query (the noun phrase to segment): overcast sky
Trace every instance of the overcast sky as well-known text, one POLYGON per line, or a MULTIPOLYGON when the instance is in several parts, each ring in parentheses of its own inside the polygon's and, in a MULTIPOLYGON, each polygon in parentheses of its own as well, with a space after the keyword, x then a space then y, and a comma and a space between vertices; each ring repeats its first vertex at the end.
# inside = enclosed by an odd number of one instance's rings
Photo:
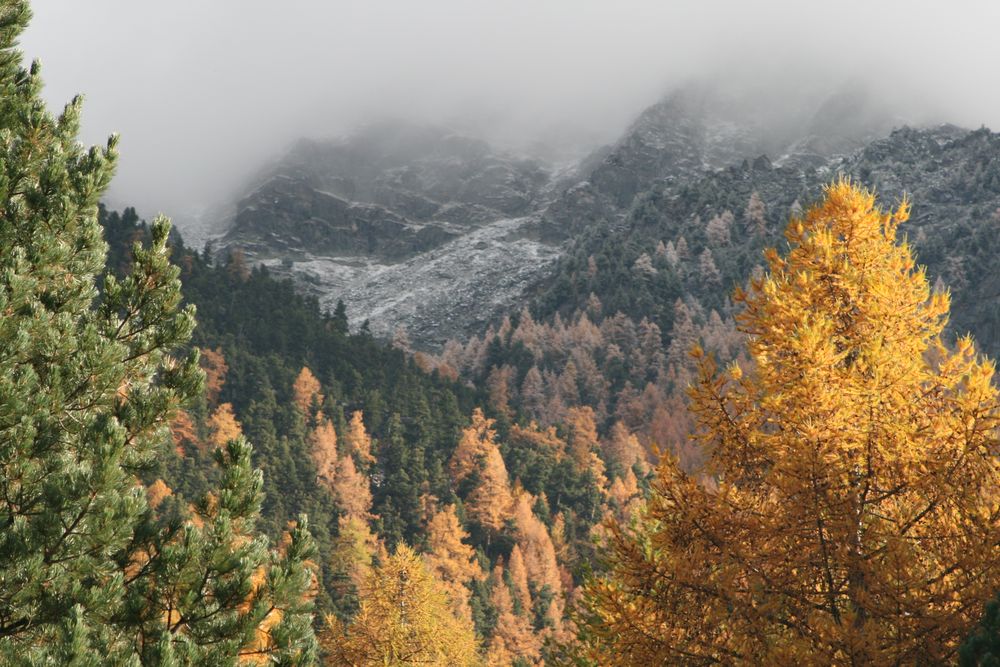
POLYGON ((364 121, 386 115, 450 124, 509 140, 587 145, 610 141, 638 112, 679 82, 721 73, 741 85, 799 88, 807 81, 866 80, 892 96, 908 90, 907 104, 933 108, 957 125, 1000 127, 1000 2, 867 1, 577 0, 169 0, 34 0, 34 22, 21 41, 25 56, 42 60, 47 99, 56 110, 75 93, 85 93, 84 141, 101 142, 112 130, 122 133, 122 157, 112 193, 114 203, 136 203, 145 216, 161 210, 183 219, 191 208, 224 198, 261 163, 299 136, 335 136, 364 121))

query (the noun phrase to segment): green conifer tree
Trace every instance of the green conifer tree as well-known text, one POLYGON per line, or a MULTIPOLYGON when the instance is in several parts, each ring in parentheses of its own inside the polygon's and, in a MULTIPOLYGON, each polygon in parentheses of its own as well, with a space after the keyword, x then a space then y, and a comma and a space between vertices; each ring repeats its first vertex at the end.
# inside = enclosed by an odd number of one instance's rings
POLYGON ((97 217, 98 200, 112 177, 118 139, 112 136, 106 147, 85 149, 77 141, 82 99, 76 97, 57 118, 45 110, 37 62, 25 70, 15 44, 31 16, 25 1, 0 0, 0 559, 0 664, 134 665, 229 664, 256 658, 284 664, 313 663, 317 650, 310 626, 311 540, 304 519, 293 527, 280 552, 253 531, 261 500, 261 477, 250 466, 250 447, 242 438, 231 442, 217 455, 223 471, 220 489, 189 510, 180 503, 165 503, 165 511, 151 509, 139 477, 168 438, 166 425, 179 406, 203 390, 196 350, 180 359, 173 354, 188 342, 194 325, 193 307, 182 309, 178 270, 169 263, 168 222, 161 218, 152 225, 150 246, 134 248, 130 274, 121 281, 109 276, 98 299, 97 279, 104 269, 106 250, 97 217))

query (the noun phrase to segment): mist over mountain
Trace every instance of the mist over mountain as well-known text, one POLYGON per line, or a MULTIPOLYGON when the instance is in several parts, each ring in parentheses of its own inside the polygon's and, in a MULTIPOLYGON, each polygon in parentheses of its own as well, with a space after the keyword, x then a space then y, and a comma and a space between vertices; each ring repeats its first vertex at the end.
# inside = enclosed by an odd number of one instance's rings
POLYGON ((1000 9, 989 3, 958 1, 943 7, 922 3, 845 1, 833 9, 782 0, 749 3, 556 0, 542 4, 521 0, 495 7, 453 0, 401 3, 392 0, 270 3, 259 0, 181 1, 162 6, 118 0, 95 0, 85 3, 42 0, 33 4, 34 20, 20 42, 27 55, 43 63, 44 97, 56 111, 77 92, 87 94, 81 139, 98 144, 113 130, 123 135, 123 154, 110 197, 150 215, 162 210, 190 227, 209 208, 233 200, 262 163, 277 159, 299 138, 333 139, 373 120, 397 118, 413 123, 443 126, 506 150, 565 164, 618 139, 637 114, 686 82, 711 81, 742 99, 755 98, 749 115, 783 117, 811 108, 847 82, 861 82, 894 113, 912 122, 950 122, 967 127, 1000 126, 1000 92, 988 85, 1000 56, 993 33, 1000 9))
POLYGON ((639 114, 618 139, 573 163, 551 164, 538 157, 525 158, 447 128, 399 121, 372 123, 337 141, 298 141, 281 160, 266 166, 226 219, 216 223, 222 248, 243 250, 251 261, 265 263, 280 274, 291 275, 330 308, 343 299, 354 324, 368 321, 374 332, 385 337, 402 328, 417 347, 434 348, 449 338, 473 334, 521 302, 527 292, 550 277, 552 263, 572 246, 573 239, 594 226, 616 225, 624 221, 637 195, 657 187, 677 185, 749 159, 809 170, 823 168, 907 122, 861 84, 853 83, 822 97, 803 94, 781 108, 755 91, 738 94, 711 82, 685 84, 639 114))

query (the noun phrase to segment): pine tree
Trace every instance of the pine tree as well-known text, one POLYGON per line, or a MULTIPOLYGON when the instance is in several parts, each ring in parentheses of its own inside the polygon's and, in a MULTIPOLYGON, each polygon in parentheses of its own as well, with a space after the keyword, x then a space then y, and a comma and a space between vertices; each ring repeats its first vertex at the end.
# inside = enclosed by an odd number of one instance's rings
POLYGON ((736 364, 720 375, 710 357, 701 356, 700 381, 691 392, 698 439, 711 453, 712 484, 701 484, 668 460, 663 463, 637 530, 612 526, 608 576, 587 586, 587 639, 601 664, 705 663, 772 664, 942 664, 951 662, 1000 575, 1000 462, 996 434, 1000 412, 991 363, 978 359, 971 339, 961 338, 951 350, 941 340, 949 306, 948 294, 932 294, 907 245, 897 243, 897 227, 909 214, 905 203, 891 216, 875 208, 873 195, 841 180, 827 188, 824 200, 788 226, 788 256, 768 250, 769 274, 754 280, 750 294, 736 293, 745 308, 738 321, 752 362, 746 371, 736 364))
POLYGON ((149 246, 133 248, 130 274, 120 280, 108 275, 98 300, 97 279, 104 269, 106 250, 98 220, 98 200, 111 179, 118 140, 113 137, 105 148, 84 149, 76 140, 82 101, 75 98, 57 118, 49 114, 40 96, 39 65, 24 70, 15 43, 31 15, 24 1, 0 1, 0 277, 0 535, 0 664, 234 664, 246 650, 286 664, 308 664, 316 659, 309 609, 313 576, 307 564, 312 548, 304 520, 294 529, 284 553, 273 552, 253 530, 260 501, 260 475, 250 467, 250 446, 238 438, 218 455, 223 475, 219 490, 191 514, 178 510, 160 517, 150 505, 176 508, 176 504, 150 494, 137 480, 157 456, 169 449, 169 426, 179 407, 197 396, 204 384, 196 349, 180 359, 174 353, 188 342, 194 325, 193 308, 180 309, 178 270, 169 264, 168 221, 154 221, 149 246))

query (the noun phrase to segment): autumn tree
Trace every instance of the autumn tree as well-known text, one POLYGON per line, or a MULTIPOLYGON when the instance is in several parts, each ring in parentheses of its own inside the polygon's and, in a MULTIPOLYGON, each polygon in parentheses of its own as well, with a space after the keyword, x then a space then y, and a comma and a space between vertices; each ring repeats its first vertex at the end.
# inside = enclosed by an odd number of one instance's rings
POLYGON ((597 454, 599 445, 594 410, 588 406, 570 408, 567 412, 566 417, 567 440, 569 452, 574 461, 581 470, 591 472, 598 487, 603 488, 606 482, 604 463, 597 454))
POLYGON ((467 498, 466 508, 468 515, 490 533, 495 534, 502 530, 509 515, 512 499, 507 470, 498 447, 494 445, 486 451, 479 465, 477 483, 467 498))
POLYGON ((487 531, 487 540, 503 529, 512 501, 511 491, 507 469, 495 439, 494 420, 486 418, 480 409, 476 407, 469 426, 464 429, 449 463, 449 470, 453 482, 466 496, 466 510, 469 517, 487 531))
POLYGON ((357 469, 352 456, 342 455, 338 461, 336 474, 333 485, 334 494, 341 509, 346 515, 359 518, 366 521, 371 518, 372 496, 368 476, 357 469))
POLYGON ((540 658, 542 641, 534 632, 530 621, 523 611, 519 614, 516 610, 510 588, 504 580, 503 572, 498 563, 492 575, 491 600, 496 610, 497 620, 487 654, 487 663, 492 667, 506 667, 518 659, 530 664, 537 664, 540 658))
POLYGON ((766 209, 765 205, 758 192, 754 191, 751 194, 744 214, 747 228, 753 233, 759 235, 765 234, 767 230, 767 223, 765 215, 766 209))
POLYGON ((316 468, 317 480, 321 485, 331 491, 335 491, 335 485, 337 478, 338 457, 337 444, 337 435, 332 421, 319 413, 316 420, 316 427, 310 431, 308 438, 310 449, 310 456, 316 468))
MULTIPOLYGON (((547 587, 556 606, 555 617, 550 620, 557 625, 561 620, 563 605, 561 580, 554 546, 547 527, 536 515, 533 509, 535 499, 527 492, 521 491, 516 498, 513 510, 516 544, 515 550, 523 560, 527 577, 537 590, 547 587)), ((513 570, 514 556, 512 552, 511 561, 511 569, 513 570)))
POLYGON ((440 582, 436 580, 419 556, 403 544, 387 561, 369 575, 363 587, 360 609, 352 622, 348 624, 333 616, 327 617, 327 629, 321 636, 321 642, 328 656, 328 664, 356 667, 390 665, 429 665, 435 667, 460 667, 478 664, 477 642, 471 622, 454 615, 449 607, 449 600, 440 582))
POLYGON ((323 400, 322 389, 319 381, 308 367, 303 366, 293 385, 293 400, 298 407, 301 414, 307 418, 311 417, 313 413, 312 407, 314 403, 318 404, 322 404, 323 400))
POLYGON ((472 547, 465 542, 469 537, 459 522, 454 505, 448 505, 433 515, 427 526, 427 548, 423 558, 431 572, 443 585, 456 615, 471 620, 471 611, 469 607, 470 590, 467 586, 474 580, 480 579, 483 575, 472 547))
POLYGON ((828 186, 823 200, 789 225, 787 256, 768 250, 769 273, 753 281, 751 292, 735 295, 745 308, 738 321, 753 364, 719 373, 710 357, 701 358, 700 381, 691 393, 698 439, 709 452, 712 484, 700 484, 669 460, 662 463, 641 525, 634 531, 615 526, 611 539, 608 576, 588 585, 586 635, 592 655, 602 664, 942 664, 954 661, 960 640, 970 631, 1000 571, 1000 468, 996 433, 998 406, 992 364, 977 357, 972 341, 963 337, 952 350, 941 337, 949 309, 949 295, 931 292, 906 243, 897 243, 897 229, 909 212, 905 201, 893 215, 876 208, 873 195, 843 180, 828 186))
POLYGON ((645 451, 635 435, 630 433, 621 421, 617 421, 613 426, 608 439, 603 445, 606 460, 617 464, 621 469, 631 469, 633 465, 639 464, 641 468, 647 468, 645 451))
POLYGON ((354 456, 358 463, 364 467, 374 463, 375 459, 372 453, 372 439, 365 428, 362 411, 354 411, 352 415, 343 439, 343 448, 345 453, 354 456))
POLYGON ((205 396, 209 405, 214 406, 217 402, 221 391, 224 385, 228 371, 228 366, 221 348, 203 348, 201 352, 201 367, 205 374, 205 396))
POLYGON ((242 428, 233 411, 233 406, 229 403, 224 403, 219 405, 209 418, 207 424, 210 430, 210 442, 217 447, 222 447, 229 441, 243 435, 242 428))

